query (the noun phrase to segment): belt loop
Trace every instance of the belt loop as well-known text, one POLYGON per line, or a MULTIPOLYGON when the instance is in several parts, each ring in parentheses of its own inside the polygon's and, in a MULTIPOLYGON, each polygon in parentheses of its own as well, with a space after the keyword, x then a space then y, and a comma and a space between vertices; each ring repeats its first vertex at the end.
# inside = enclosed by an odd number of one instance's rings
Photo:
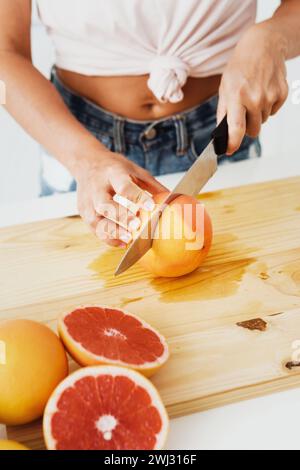
POLYGON ((53 83, 56 76, 56 68, 54 64, 51 69, 50 79, 51 83, 53 83))
POLYGON ((188 137, 187 128, 185 120, 185 117, 182 115, 177 115, 173 117, 173 118, 176 131, 177 144, 177 148, 176 152, 178 156, 182 156, 186 154, 188 147, 188 137))
POLYGON ((126 149, 125 140, 125 120, 120 117, 115 117, 114 120, 114 127, 113 131, 114 135, 114 148, 115 152, 120 153, 125 153, 126 149))

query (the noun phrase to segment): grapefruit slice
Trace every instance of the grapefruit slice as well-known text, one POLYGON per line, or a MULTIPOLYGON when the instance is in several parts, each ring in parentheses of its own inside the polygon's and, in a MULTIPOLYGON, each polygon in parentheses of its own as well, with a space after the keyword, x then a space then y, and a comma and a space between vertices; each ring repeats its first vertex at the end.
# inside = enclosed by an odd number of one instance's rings
POLYGON ((75 361, 83 366, 110 364, 132 368, 148 377, 154 374, 167 360, 169 356, 168 346, 164 337, 143 321, 123 310, 97 306, 88 306, 79 308, 62 316, 59 320, 58 327, 59 334, 66 348, 75 361))
POLYGON ((58 385, 49 400, 45 410, 43 425, 45 442, 48 450, 161 450, 165 442, 168 430, 168 416, 157 391, 150 381, 136 371, 117 366, 93 366, 77 370, 58 385))

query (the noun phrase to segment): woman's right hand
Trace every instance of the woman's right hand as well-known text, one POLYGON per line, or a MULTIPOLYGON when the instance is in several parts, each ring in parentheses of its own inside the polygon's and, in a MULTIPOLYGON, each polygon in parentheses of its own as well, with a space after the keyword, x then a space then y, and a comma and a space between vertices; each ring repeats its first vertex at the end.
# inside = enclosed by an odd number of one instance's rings
POLYGON ((120 154, 102 150, 98 156, 77 174, 78 200, 78 207, 79 213, 83 219, 92 229, 97 236, 111 246, 120 246, 125 247, 132 239, 132 233, 139 228, 141 222, 137 215, 114 201, 113 197, 117 194, 146 210, 152 211, 154 207, 154 202, 151 195, 167 190, 146 171, 120 154))

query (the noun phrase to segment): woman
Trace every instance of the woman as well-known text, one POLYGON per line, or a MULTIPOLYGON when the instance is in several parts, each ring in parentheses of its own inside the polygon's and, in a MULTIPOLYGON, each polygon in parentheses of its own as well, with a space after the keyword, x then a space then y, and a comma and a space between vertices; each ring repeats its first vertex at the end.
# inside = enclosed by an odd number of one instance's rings
MULTIPOLYGON (((40 16, 53 40, 56 51, 56 65, 52 72, 52 85, 32 66, 30 40, 31 0, 0 0, 0 77, 7 85, 7 109, 24 128, 68 170, 77 184, 79 213, 99 237, 114 246, 127 244, 140 223, 136 215, 115 202, 113 198, 117 194, 150 210, 154 207, 152 195, 164 189, 155 179, 154 175, 187 170, 207 144, 216 123, 227 113, 229 128, 228 156, 222 156, 221 161, 229 158, 233 161, 260 154, 257 137, 262 123, 279 110, 288 95, 285 61, 300 54, 300 0, 285 0, 270 20, 255 25, 256 0, 88 0, 37 0, 40 16)), ((57 181, 47 181, 44 171, 44 195, 57 190, 57 181)), ((75 189, 75 184, 69 181, 67 189, 75 189)), ((54 165, 52 157, 45 166, 54 165)))

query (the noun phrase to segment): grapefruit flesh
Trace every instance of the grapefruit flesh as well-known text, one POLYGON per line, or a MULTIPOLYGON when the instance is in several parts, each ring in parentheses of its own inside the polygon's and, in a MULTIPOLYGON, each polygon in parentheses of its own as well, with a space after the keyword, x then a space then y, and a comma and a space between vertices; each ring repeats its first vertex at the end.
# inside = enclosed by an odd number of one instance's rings
POLYGON ((151 376, 166 362, 169 356, 168 347, 164 337, 143 321, 123 310, 97 306, 88 306, 79 308, 72 312, 64 315, 59 319, 58 328, 60 336, 67 350, 77 363, 83 366, 109 364, 129 367, 139 371, 147 376, 151 376))
POLYGON ((45 410, 43 426, 46 446, 50 450, 144 450, 161 449, 165 442, 168 429, 168 416, 156 389, 145 377, 134 371, 122 367, 108 366, 94 366, 81 369, 72 374, 61 383, 54 392, 47 405, 45 410))
MULTIPOLYGON (((152 247, 141 259, 140 263, 145 269, 156 277, 179 277, 190 273, 199 268, 206 258, 211 247, 213 234, 212 223, 210 218, 203 204, 194 197, 179 195, 165 208, 161 216, 155 231, 152 247)), ((154 196, 155 201, 157 205, 162 204, 166 199, 169 193, 161 193, 154 196)), ((142 228, 149 218, 149 213, 141 211, 142 228)))
POLYGON ((0 366, 0 423, 11 425, 19 425, 26 424, 42 416, 48 399, 55 388, 68 374, 68 365, 67 356, 62 343, 56 334, 47 327, 37 322, 26 320, 11 320, 0 323, 0 343, 2 352, 0 366))

